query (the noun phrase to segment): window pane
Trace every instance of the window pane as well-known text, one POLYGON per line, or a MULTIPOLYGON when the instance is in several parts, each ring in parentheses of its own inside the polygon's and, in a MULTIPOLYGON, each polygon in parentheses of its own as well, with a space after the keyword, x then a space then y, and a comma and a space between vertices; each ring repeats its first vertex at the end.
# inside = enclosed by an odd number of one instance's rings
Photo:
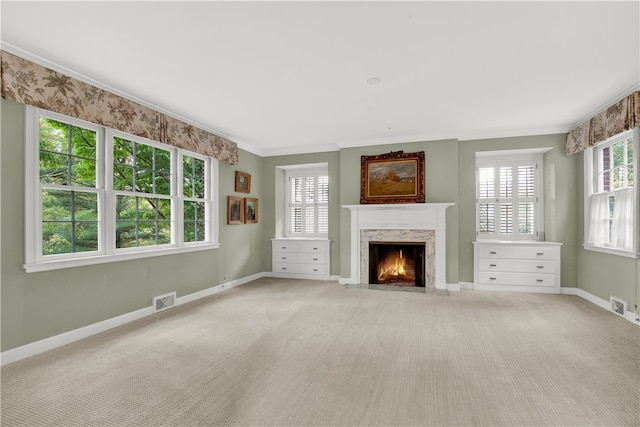
POLYGON ((634 184, 634 173, 633 164, 634 166, 633 157, 633 139, 629 138, 627 141, 627 180, 628 186, 632 187, 634 184))
POLYGON ((534 234, 534 203, 520 203, 518 206, 518 232, 521 234, 534 234))
POLYGON ((98 222, 83 221, 75 224, 75 244, 74 246, 75 252, 81 252, 98 251, 98 222))
POLYGON ((134 150, 134 143, 130 141, 120 138, 114 138, 113 143, 113 156, 114 162, 113 173, 114 189, 126 191, 135 191, 134 182, 135 171, 134 167, 135 163, 134 150))
POLYGON ((479 233, 495 233, 494 225, 495 221, 494 206, 492 203, 479 203, 479 233))
POLYGON ((137 228, 135 222, 127 221, 116 221, 116 248, 127 248, 136 247, 137 237, 137 228))
POLYGON ((508 203, 509 204, 500 204, 500 230, 501 234, 513 234, 513 208, 512 204, 508 203))
POLYGON ((613 150, 613 167, 615 168, 619 167, 623 165, 625 160, 624 155, 624 145, 625 145, 624 141, 620 141, 612 146, 613 150))
POLYGON ((500 167, 499 171, 500 189, 500 198, 513 198, 513 190, 512 179, 513 171, 512 167, 500 167))
POLYGON ((494 168, 489 167, 487 168, 479 168, 479 175, 478 177, 479 181, 478 186, 479 198, 494 198, 494 168))
POLYGON ((91 187, 95 187, 96 179, 96 151, 97 137, 95 131, 82 128, 43 117, 41 117, 39 132, 40 150, 39 154, 40 182, 45 183, 91 187))
POLYGON ((42 243, 43 255, 92 251, 98 250, 98 197, 97 193, 73 191, 44 189, 42 193, 42 243))
POLYGON ((534 197, 534 173, 535 169, 534 166, 518 166, 518 197, 524 198, 527 197, 534 197))
POLYGON ((122 248, 171 243, 171 200, 167 199, 119 195, 116 198, 116 248, 122 248))
POLYGON ((205 161, 188 156, 183 156, 183 195, 187 197, 204 198, 204 162, 205 161))
POLYGON ((48 255, 68 253, 72 253, 72 222, 43 222, 42 249, 43 255, 48 255))

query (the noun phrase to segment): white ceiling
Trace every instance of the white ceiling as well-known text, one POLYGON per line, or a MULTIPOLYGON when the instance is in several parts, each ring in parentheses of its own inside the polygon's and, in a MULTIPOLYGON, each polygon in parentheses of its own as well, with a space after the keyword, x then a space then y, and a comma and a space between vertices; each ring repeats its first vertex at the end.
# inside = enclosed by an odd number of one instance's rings
POLYGON ((2 48, 171 114, 237 142, 241 148, 262 156, 331 150, 358 145, 456 138, 473 139, 563 132, 614 100, 640 87, 640 1, 619 2, 494 2, 366 1, 346 2, 211 2, 86 2, 0 2, 2 48), (372 76, 382 80, 377 85, 366 83, 372 76))

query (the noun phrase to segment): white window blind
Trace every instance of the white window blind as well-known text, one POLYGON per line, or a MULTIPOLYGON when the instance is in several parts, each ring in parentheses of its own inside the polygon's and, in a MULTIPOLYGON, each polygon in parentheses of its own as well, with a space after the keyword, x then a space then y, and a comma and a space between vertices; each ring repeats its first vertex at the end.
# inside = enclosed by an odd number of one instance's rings
POLYGON ((529 239, 534 240, 542 238, 542 228, 541 187, 542 175, 541 171, 542 159, 542 154, 531 154, 525 155, 519 154, 517 150, 511 150, 515 153, 491 155, 484 153, 476 159, 476 201, 477 237, 490 239, 509 240, 529 239))
POLYGON ((326 168, 297 168, 288 171, 286 181, 288 186, 287 195, 287 229, 289 237, 327 236, 328 232, 328 225, 329 181, 326 168))

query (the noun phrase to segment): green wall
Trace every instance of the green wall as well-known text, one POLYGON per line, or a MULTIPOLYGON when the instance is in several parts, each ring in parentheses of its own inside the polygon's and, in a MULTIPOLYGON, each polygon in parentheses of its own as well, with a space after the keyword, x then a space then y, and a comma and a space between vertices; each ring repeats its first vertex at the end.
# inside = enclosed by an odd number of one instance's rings
MULTIPOLYGON (((154 296, 173 291, 180 297, 226 282, 270 270, 270 255, 261 251, 263 236, 261 223, 230 226, 226 225, 226 195, 233 194, 234 172, 236 168, 220 161, 220 249, 164 256, 28 274, 21 268, 24 261, 24 105, 2 99, 0 107, 2 116, 1 141, 1 257, 1 347, 3 351, 150 306, 154 296)), ((257 177, 261 177, 263 164, 260 157, 241 151, 239 168, 257 177)), ((258 179, 253 181, 250 197, 262 198, 263 183, 258 179)))
POLYGON ((328 163, 330 182, 329 237, 331 241, 331 275, 346 278, 350 276, 350 212, 340 205, 358 204, 360 195, 360 157, 398 151, 425 151, 425 182, 427 202, 454 202, 455 206, 447 208, 447 283, 473 282, 473 242, 475 238, 475 154, 479 151, 550 147, 544 158, 544 192, 546 240, 562 242, 562 271, 561 282, 564 287, 577 287, 607 301, 611 294, 626 299, 632 311, 640 293, 640 260, 614 256, 583 250, 583 155, 566 157, 564 153, 564 135, 550 135, 468 141, 444 140, 341 149, 337 151, 298 155, 262 157, 240 150, 240 163, 236 167, 219 162, 219 181, 220 249, 28 274, 24 272, 24 106, 2 99, 1 164, 1 275, 1 351, 7 350, 150 306, 153 296, 176 290, 179 297, 223 283, 271 270, 271 238, 283 236, 284 173, 279 167, 298 164, 328 163), (259 201, 259 220, 258 224, 226 225, 226 199, 228 195, 257 197, 259 201), (252 174, 251 194, 242 194, 233 192, 235 170, 252 174))

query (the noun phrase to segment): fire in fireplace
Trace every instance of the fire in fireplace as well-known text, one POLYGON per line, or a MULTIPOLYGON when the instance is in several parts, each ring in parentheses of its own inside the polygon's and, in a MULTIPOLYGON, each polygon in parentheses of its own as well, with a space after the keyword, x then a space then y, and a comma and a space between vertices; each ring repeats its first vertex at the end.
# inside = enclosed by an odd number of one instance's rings
POLYGON ((400 286, 425 286, 424 267, 425 245, 411 242, 394 242, 390 243, 384 242, 369 242, 369 284, 380 284, 400 286))

